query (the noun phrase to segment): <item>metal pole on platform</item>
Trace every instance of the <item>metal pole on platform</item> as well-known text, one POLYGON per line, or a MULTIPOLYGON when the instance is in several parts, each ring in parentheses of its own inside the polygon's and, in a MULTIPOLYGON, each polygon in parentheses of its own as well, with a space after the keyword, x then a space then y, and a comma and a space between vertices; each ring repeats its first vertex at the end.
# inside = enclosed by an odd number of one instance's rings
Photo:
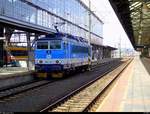
MULTIPOLYGON (((8 40, 6 36, 8 33, 6 32, 6 28, 4 28, 4 34, 5 42, 5 46, 4 44, 5 50, 8 46, 8 40)), ((8 50, 6 50, 5 53, 5 59, 6 67, 8 67, 8 50)))
POLYGON ((27 49, 28 53, 27 66, 28 70, 30 70, 30 55, 31 47, 30 34, 29 32, 26 33, 27 39, 27 49))
POLYGON ((0 39, 0 68, 3 67, 4 63, 4 43, 2 39, 0 39))
POLYGON ((119 54, 121 59, 122 57, 122 53, 121 50, 122 52, 121 47, 121 37, 120 35, 119 44, 119 54))
POLYGON ((91 23, 92 25, 91 16, 91 0, 89 0, 89 44, 91 44, 91 23))
POLYGON ((2 27, 0 27, 0 67, 3 67, 4 63, 4 28, 2 27))
MULTIPOLYGON (((89 35, 88 42, 90 46, 91 44, 91 23, 92 25, 91 18, 91 0, 89 0, 89 12, 88 10, 89 16, 89 35)), ((89 64, 90 64, 91 64, 91 60, 93 55, 93 53, 90 53, 89 58, 89 64)), ((91 69, 90 65, 89 65, 89 70, 91 70, 91 69)), ((93 51, 92 50, 92 52, 93 52, 93 51)))
POLYGON ((2 27, 0 27, 0 38, 1 40, 4 36, 4 28, 2 27))

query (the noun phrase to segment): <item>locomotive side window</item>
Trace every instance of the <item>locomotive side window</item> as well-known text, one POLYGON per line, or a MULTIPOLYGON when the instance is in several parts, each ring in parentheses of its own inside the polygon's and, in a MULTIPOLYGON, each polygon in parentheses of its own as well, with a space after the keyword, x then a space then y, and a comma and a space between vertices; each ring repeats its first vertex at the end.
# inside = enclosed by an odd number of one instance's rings
POLYGON ((72 53, 89 53, 89 49, 86 47, 76 46, 72 46, 72 53))
POLYGON ((48 49, 48 42, 37 42, 37 49, 48 49))
POLYGON ((61 49, 61 41, 57 40, 53 41, 51 41, 50 44, 50 49, 61 49))

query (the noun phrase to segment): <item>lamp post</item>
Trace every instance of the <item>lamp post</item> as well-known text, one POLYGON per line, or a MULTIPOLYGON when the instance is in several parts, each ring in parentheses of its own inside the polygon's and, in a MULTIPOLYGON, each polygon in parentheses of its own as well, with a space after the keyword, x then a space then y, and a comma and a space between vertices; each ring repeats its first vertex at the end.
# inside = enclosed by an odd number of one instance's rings
POLYGON ((91 44, 91 23, 92 25, 91 16, 91 0, 89 0, 89 44, 91 44))
POLYGON ((121 37, 120 35, 119 44, 119 55, 121 59, 122 55, 122 53, 121 50, 122 52, 121 47, 121 37))

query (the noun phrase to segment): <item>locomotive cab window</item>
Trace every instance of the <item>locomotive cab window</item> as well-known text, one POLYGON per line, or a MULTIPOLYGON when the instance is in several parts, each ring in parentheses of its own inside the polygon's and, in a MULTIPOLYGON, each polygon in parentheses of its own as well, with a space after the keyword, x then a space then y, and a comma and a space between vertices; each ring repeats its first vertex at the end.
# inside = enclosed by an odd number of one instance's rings
POLYGON ((56 40, 54 41, 50 41, 50 49, 53 49, 51 50, 56 49, 61 49, 61 41, 60 40, 56 40))
POLYGON ((48 42, 37 42, 37 49, 48 49, 48 42))

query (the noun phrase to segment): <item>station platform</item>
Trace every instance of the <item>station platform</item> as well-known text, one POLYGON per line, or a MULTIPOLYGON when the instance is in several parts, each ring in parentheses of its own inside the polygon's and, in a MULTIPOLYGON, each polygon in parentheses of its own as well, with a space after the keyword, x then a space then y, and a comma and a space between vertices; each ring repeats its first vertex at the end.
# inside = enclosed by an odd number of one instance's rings
POLYGON ((32 75, 32 74, 35 72, 31 70, 30 72, 27 68, 17 67, 2 67, 4 68, 0 68, 0 90, 10 87, 24 83, 32 81, 34 79, 32 75))
POLYGON ((133 61, 123 73, 117 81, 115 85, 111 90, 109 94, 105 97, 103 101, 100 105, 96 112, 150 112, 150 72, 150 59, 145 58, 135 57, 135 58, 133 61))
POLYGON ((3 67, 5 68, 0 68, 0 79, 10 78, 11 77, 22 76, 29 73, 33 72, 34 71, 30 71, 26 68, 16 67, 3 67))

